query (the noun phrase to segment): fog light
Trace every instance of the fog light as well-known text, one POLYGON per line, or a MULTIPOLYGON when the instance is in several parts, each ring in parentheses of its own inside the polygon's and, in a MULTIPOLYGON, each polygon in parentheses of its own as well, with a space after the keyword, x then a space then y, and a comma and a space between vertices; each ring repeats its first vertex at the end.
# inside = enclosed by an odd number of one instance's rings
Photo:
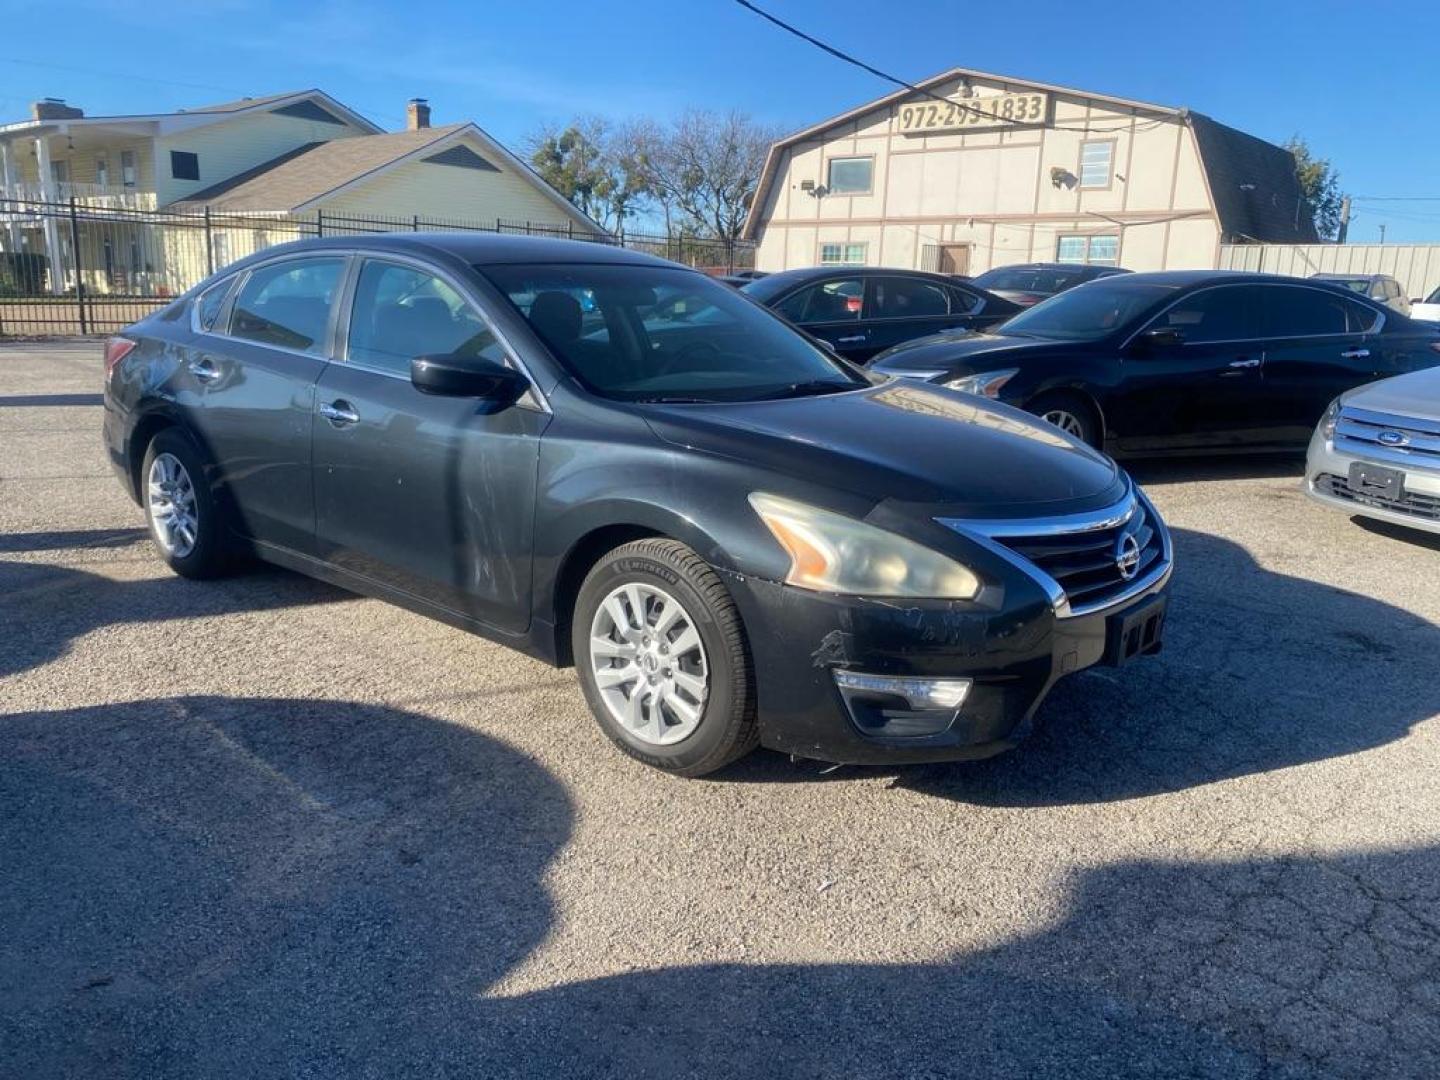
POLYGON ((844 691, 886 695, 903 698, 912 710, 956 710, 962 706, 972 685, 972 680, 967 678, 949 678, 897 677, 866 674, 836 669, 834 676, 836 683, 844 691))

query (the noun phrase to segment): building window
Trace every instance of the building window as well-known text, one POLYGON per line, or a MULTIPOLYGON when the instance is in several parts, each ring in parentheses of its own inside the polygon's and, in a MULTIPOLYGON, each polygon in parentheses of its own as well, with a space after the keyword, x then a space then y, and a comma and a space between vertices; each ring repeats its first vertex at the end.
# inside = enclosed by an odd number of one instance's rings
POLYGON ((872 189, 873 158, 867 157, 835 158, 829 160, 827 168, 827 193, 833 195, 869 194, 872 189))
POLYGON ((103 188, 109 186, 109 177, 108 158, 102 153, 95 156, 95 181, 97 185, 103 188))
POLYGON ((68 182, 70 177, 69 170, 69 163, 65 160, 51 161, 51 169, 52 179, 58 184, 64 184, 68 182))
POLYGON ((867 243, 821 243, 820 248, 820 265, 864 265, 866 260, 867 243))
POLYGON ((1114 140, 1084 141, 1081 146, 1079 185, 1082 188, 1109 188, 1111 181, 1115 144, 1114 140))
POLYGON ((120 156, 122 183, 124 187, 131 188, 135 187, 137 183, 137 163, 135 151, 131 150, 122 150, 120 156))
POLYGON ((179 180, 199 181, 200 177, 197 154, 190 152, 170 151, 172 178, 179 180))
POLYGON ((1119 239, 1118 235, 1096 235, 1092 236, 1062 236, 1058 238, 1056 260, 1062 263, 1110 266, 1118 265, 1118 255, 1119 239))

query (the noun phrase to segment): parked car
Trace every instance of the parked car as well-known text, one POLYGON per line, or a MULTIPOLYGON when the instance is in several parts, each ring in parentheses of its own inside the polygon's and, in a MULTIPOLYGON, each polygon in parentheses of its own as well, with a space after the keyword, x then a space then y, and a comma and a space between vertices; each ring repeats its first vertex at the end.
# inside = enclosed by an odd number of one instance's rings
MULTIPOLYGON (((1159 648, 1172 558, 1169 533, 1144 495, 1111 460, 1020 411, 936 387, 877 379, 846 364, 753 302, 702 274, 636 253, 576 242, 455 233, 324 238, 273 249, 231 267, 106 344, 104 440, 122 485, 143 506, 158 555, 180 575, 211 578, 248 554, 417 610, 562 665, 575 662, 587 702, 607 736, 641 762, 688 776, 712 771, 758 744, 830 761, 922 761, 985 757, 1015 745, 1056 676, 1100 663, 1120 664, 1159 648)), ((577 737, 556 720, 553 737, 577 737)))
POLYGON ((977 285, 1023 307, 1029 307, 1058 293, 1092 280, 1131 272, 1123 268, 1080 264, 1052 263, 1032 263, 997 267, 970 279, 977 285))
POLYGON ((1440 534, 1440 367, 1379 381, 1344 393, 1329 406, 1314 433, 1307 456, 1306 489, 1313 498, 1350 513, 1440 534))
POLYGON ((1412 301, 1410 317, 1415 320, 1434 323, 1440 323, 1440 287, 1438 287, 1426 298, 1412 301))
POLYGON ((1019 305, 946 275, 880 268, 831 266, 777 272, 742 287, 743 293, 769 307, 811 335, 829 344, 844 359, 863 364, 880 352, 898 343, 944 330, 981 330, 996 326, 1020 310, 1019 305))
POLYGON ((1304 446, 1329 401, 1345 390, 1378 378, 1440 364, 1440 329, 1412 321, 1357 294, 1328 284, 1269 275, 1208 271, 1123 274, 1082 285, 1027 310, 990 335, 939 335, 900 346, 875 359, 876 372, 928 380, 1028 409, 1086 442, 1118 454, 1189 453, 1243 448, 1296 449, 1304 446))
POLYGON ((1348 289, 1393 309, 1402 315, 1410 316, 1411 302, 1406 291, 1395 278, 1384 274, 1362 275, 1332 274, 1313 274, 1311 280, 1322 281, 1348 289))

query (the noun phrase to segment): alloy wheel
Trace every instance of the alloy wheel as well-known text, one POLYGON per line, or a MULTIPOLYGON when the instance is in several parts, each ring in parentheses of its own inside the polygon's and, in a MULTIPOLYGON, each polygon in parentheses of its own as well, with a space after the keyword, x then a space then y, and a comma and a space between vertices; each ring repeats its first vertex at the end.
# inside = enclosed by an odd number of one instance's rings
POLYGON ((596 687, 608 712, 632 737, 654 745, 671 745, 688 737, 699 725, 708 692, 709 672, 704 646, 690 615, 672 595, 653 585, 633 581, 611 590, 596 610, 589 634, 589 660, 596 687))
POLYGON ((1065 409, 1052 409, 1042 413, 1042 419, 1074 437, 1083 439, 1085 435, 1085 430, 1082 422, 1076 415, 1065 409))
POLYGON ((152 460, 147 479, 147 503, 152 531, 160 547, 173 558, 183 559, 193 552, 198 537, 199 517, 194 486, 188 472, 178 458, 168 453, 160 453, 152 460))

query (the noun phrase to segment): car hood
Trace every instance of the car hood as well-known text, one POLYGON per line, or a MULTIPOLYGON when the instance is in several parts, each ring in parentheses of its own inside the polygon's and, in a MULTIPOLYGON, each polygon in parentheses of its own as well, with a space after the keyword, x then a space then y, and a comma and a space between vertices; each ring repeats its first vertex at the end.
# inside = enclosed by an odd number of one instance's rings
POLYGON ((1440 367, 1434 367, 1371 383, 1348 392, 1342 399, 1344 405, 1373 411, 1440 421, 1440 367))
POLYGON ((1125 494, 1125 477, 1110 459, 1027 413, 970 395, 902 380, 858 391, 775 401, 647 408, 646 419, 657 436, 673 445, 730 458, 769 472, 870 498, 945 507, 960 515, 1006 517, 1035 512, 1078 512, 1112 504, 1125 494))
POLYGON ((1009 359, 1053 349, 1057 343, 1048 340, 1001 335, 959 332, 933 335, 900 344, 876 357, 870 369, 883 373, 911 377, 921 373, 967 374, 1001 367, 1009 359))

